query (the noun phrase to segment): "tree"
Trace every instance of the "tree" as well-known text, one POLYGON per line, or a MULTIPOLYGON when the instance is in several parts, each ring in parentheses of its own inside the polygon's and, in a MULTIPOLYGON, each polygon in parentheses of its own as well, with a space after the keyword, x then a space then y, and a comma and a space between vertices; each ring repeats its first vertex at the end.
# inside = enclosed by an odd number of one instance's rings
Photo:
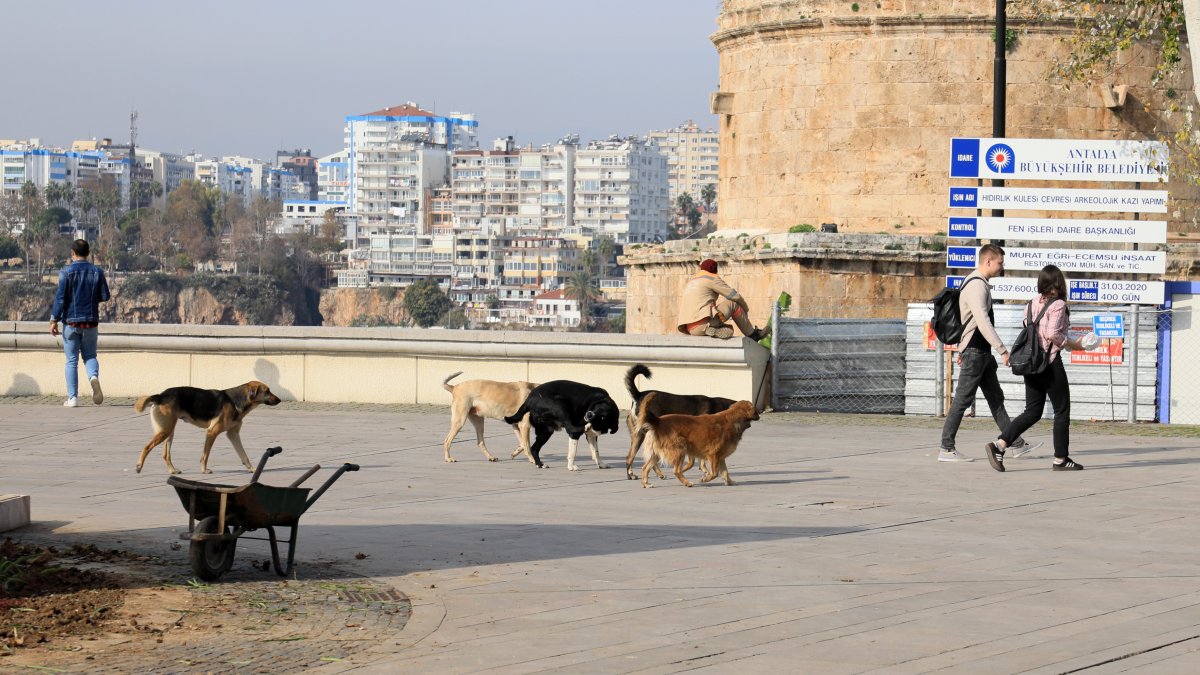
POLYGON ((678 216, 682 218, 687 218, 688 214, 695 208, 695 203, 690 193, 684 192, 677 197, 676 204, 678 216))
POLYGON ((211 191, 201 182, 193 180, 186 180, 168 196, 165 218, 175 234, 176 242, 193 262, 201 262, 215 258, 219 233, 216 228, 215 207, 220 200, 220 191, 215 189, 211 191))
POLYGON ((703 186, 701 190, 701 200, 704 205, 706 212, 711 213, 717 197, 716 185, 711 183, 703 186))
POLYGON ((257 196, 248 209, 232 205, 241 203, 238 199, 230 200, 224 211, 236 220, 231 221, 232 228, 230 238, 233 258, 240 263, 245 263, 248 269, 253 269, 258 276, 263 274, 268 253, 277 243, 278 238, 274 229, 275 219, 279 211, 277 203, 257 196))
POLYGON ((404 304, 407 311, 417 325, 425 328, 437 324, 441 319, 452 308, 453 304, 432 278, 426 278, 413 283, 405 289, 404 304))
POLYGON ((599 237, 596 241, 596 249, 599 259, 600 268, 599 272, 601 277, 607 276, 609 264, 613 259, 615 251, 615 243, 613 239, 607 235, 599 237))
POLYGON ((599 294, 599 285, 592 269, 585 267, 570 275, 567 280, 565 286, 566 295, 578 301, 581 318, 581 328, 587 331, 590 324, 591 309, 595 299, 599 294))
MULTIPOLYGON (((49 235, 41 230, 48 225, 44 223, 38 223, 38 216, 46 208, 41 195, 35 184, 27 180, 19 191, 19 210, 22 216, 23 229, 21 238, 26 248, 26 277, 28 278, 32 271, 28 262, 32 259, 33 242, 49 235)), ((39 262, 39 275, 41 269, 39 262)))
MULTIPOLYGON (((1186 33, 1184 3, 1180 0, 1122 0, 1115 2, 1096 3, 1079 0, 1033 0, 1028 6, 1033 21, 1046 23, 1073 18, 1077 29, 1068 42, 1070 51, 1055 63, 1053 73, 1068 89, 1074 84, 1108 81, 1115 70, 1126 65, 1120 61, 1122 56, 1132 57, 1139 69, 1146 63, 1153 63, 1150 89, 1139 93, 1139 102, 1149 111, 1153 101, 1157 97, 1167 114, 1153 130, 1158 139, 1173 143, 1180 151, 1171 153, 1172 174, 1177 166, 1194 183, 1200 184, 1200 134, 1196 133, 1195 100, 1190 96, 1185 99, 1177 96, 1175 87, 1155 90, 1155 86, 1181 79, 1188 61, 1183 58, 1183 37, 1186 33)), ((1193 81, 1179 82, 1180 88, 1192 89, 1193 81)))

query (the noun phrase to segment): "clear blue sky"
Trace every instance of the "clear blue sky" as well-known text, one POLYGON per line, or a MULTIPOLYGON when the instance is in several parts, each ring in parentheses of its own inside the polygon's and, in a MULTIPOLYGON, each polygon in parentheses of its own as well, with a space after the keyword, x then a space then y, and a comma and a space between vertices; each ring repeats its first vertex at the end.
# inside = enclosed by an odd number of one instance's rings
POLYGON ((707 96, 718 87, 718 58, 710 41, 720 4, 717 0, 460 0, 452 2, 292 0, 177 2, 171 0, 4 2, 0 13, 6 58, 0 109, 0 138, 40 138, 45 143, 65 145, 78 138, 107 137, 127 141, 129 109, 139 110, 139 146, 167 151, 193 150, 207 155, 244 154, 272 160, 277 148, 307 147, 322 155, 341 148, 343 118, 412 100, 439 113, 470 112, 478 116, 480 143, 489 147, 494 137, 513 135, 520 144, 549 142, 571 132, 586 140, 668 128, 692 118, 704 127, 715 127, 707 96))

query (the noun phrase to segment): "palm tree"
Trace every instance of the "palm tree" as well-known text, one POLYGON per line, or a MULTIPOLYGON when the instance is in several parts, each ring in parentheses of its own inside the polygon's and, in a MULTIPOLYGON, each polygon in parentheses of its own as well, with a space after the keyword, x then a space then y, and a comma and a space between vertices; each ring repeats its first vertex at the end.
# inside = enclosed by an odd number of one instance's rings
POLYGON ((581 329, 588 330, 591 310, 594 300, 599 294, 599 287, 598 282, 591 268, 585 266, 572 274, 567 280, 565 286, 566 294, 578 302, 581 316, 580 323, 581 329))
POLYGON ((706 213, 711 213, 717 198, 716 184, 709 184, 703 185, 701 192, 701 200, 705 207, 706 213))
POLYGON ((607 236, 603 236, 596 240, 596 249, 599 256, 600 268, 600 277, 607 276, 609 263, 613 258, 615 251, 615 243, 611 237, 607 236))

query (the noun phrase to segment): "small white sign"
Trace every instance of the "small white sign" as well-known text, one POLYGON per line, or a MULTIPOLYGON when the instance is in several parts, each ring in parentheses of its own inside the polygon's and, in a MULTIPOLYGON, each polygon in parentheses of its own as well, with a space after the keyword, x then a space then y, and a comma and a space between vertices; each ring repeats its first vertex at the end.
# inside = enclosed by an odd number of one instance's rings
MULTIPOLYGON (((1164 274, 1166 267, 1166 253, 1161 251, 1125 251, 1102 249, 1072 249, 1016 248, 1005 248, 1004 265, 1006 270, 1040 270, 1047 265, 1055 265, 1065 272, 1095 272, 1137 274, 1164 274)), ((954 268, 973 268, 977 266, 978 247, 952 247, 947 252, 947 266, 954 268)))
POLYGON ((1027 241, 1078 241, 1157 244, 1167 243, 1166 221, 1045 219, 1036 218, 951 217, 948 220, 947 236, 953 238, 1013 239, 1027 241))
POLYGON ((1164 190, 1039 188, 1038 187, 949 187, 949 206, 955 208, 1054 211, 1149 213, 1167 213, 1168 201, 1168 191, 1164 190))
MULTIPOLYGON (((1130 281, 1075 279, 1068 279, 1068 301, 1073 302, 1093 302, 1115 304, 1139 304, 1158 305, 1163 303, 1164 295, 1164 283, 1160 281, 1130 281)), ((999 277, 989 280, 992 298, 998 300, 1030 300, 1037 295, 1037 279, 1030 277, 999 277)), ((960 276, 948 276, 947 286, 953 288, 960 286, 964 277, 960 276)))
POLYGON ((1051 180, 1164 183, 1168 180, 1168 153, 1166 144, 1161 142, 1126 140, 1027 139, 994 138, 952 138, 951 143, 950 177, 956 178, 1051 180))

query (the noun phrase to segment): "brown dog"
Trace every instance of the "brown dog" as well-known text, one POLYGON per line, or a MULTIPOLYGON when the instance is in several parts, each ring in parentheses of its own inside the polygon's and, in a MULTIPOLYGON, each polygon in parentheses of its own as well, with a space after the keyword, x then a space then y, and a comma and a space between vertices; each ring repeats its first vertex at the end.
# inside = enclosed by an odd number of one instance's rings
POLYGON ((176 425, 180 419, 207 430, 201 462, 201 473, 213 473, 207 467, 210 452, 217 437, 225 432, 247 470, 254 470, 245 452, 240 439, 240 430, 246 414, 262 403, 273 407, 282 401, 270 391, 268 385, 258 381, 251 381, 226 390, 203 389, 187 386, 168 388, 159 394, 140 397, 133 408, 140 414, 147 405, 151 406, 151 418, 155 434, 143 449, 136 468, 139 474, 149 453, 155 446, 165 442, 164 457, 170 474, 182 473, 172 465, 171 448, 176 425))
POLYGON ((707 471, 701 482, 708 482, 720 475, 727 485, 733 485, 725 461, 736 449, 744 433, 750 426, 752 421, 761 419, 750 401, 739 401, 723 412, 704 415, 667 414, 659 417, 648 410, 653 392, 643 401, 644 411, 641 416, 646 436, 643 446, 642 485, 651 488, 647 481, 649 472, 661 458, 673 466, 675 475, 687 488, 694 485, 682 475, 697 459, 707 464, 707 471))
MULTIPOLYGON (((451 408, 452 416, 450 429, 444 441, 445 462, 456 462, 449 452, 450 446, 466 421, 470 421, 475 429, 478 446, 488 461, 498 461, 486 448, 483 435, 484 418, 500 419, 513 414, 518 410, 536 384, 522 381, 512 382, 502 382, 487 380, 469 380, 452 386, 449 381, 460 375, 460 370, 443 379, 443 387, 452 394, 451 408)), ((530 462, 534 462, 530 449, 530 418, 526 414, 519 423, 512 425, 518 440, 518 448, 512 452, 513 459, 523 451, 530 462)))

